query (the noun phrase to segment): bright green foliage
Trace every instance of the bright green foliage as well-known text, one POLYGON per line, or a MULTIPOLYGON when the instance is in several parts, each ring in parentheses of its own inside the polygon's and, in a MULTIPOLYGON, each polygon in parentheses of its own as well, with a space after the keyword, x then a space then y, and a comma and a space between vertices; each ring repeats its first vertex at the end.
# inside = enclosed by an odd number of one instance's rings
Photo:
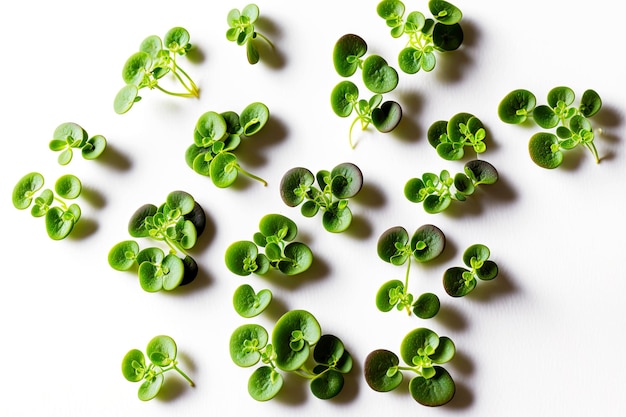
POLYGON ((388 281, 381 286, 376 295, 376 305, 379 310, 385 312, 391 311, 394 307, 398 310, 405 310, 410 315, 412 311, 416 316, 425 319, 432 318, 438 313, 440 305, 439 297, 432 293, 425 293, 416 298, 408 291, 409 283, 410 268, 413 260, 419 263, 425 263, 435 259, 442 253, 445 248, 446 239, 442 231, 434 225, 423 225, 416 230, 411 237, 403 227, 397 226, 387 229, 379 238, 377 245, 377 253, 382 260, 396 266, 406 265, 406 272, 404 282, 395 279, 388 281))
POLYGON ((538 166, 549 169, 554 169, 561 165, 564 158, 563 151, 574 149, 581 145, 587 148, 592 154, 597 164, 600 160, 594 141, 595 137, 591 123, 588 119, 598 113, 602 106, 602 102, 598 93, 591 89, 585 90, 578 105, 574 106, 575 92, 569 87, 560 86, 550 90, 547 96, 547 104, 538 105, 534 94, 524 89, 518 89, 511 92, 504 97, 498 106, 498 115, 503 122, 511 124, 520 124, 532 119, 540 127, 544 129, 556 129, 552 132, 545 131, 534 134, 529 141, 529 152, 531 158, 538 166))
POLYGON ((457 173, 453 178, 447 170, 442 170, 439 175, 432 173, 424 173, 421 178, 415 178, 409 179, 405 185, 404 192, 407 199, 414 203, 422 203, 425 211, 432 214, 441 212, 447 209, 453 200, 460 201, 465 201, 467 197, 473 194, 478 186, 482 184, 494 184, 498 179, 498 174, 495 168, 487 162, 482 160, 471 160, 464 165, 464 172, 457 173))
POLYGON ((463 255, 463 262, 467 268, 461 267, 452 267, 446 270, 443 277, 443 284, 444 288, 449 295, 453 297, 461 297, 466 295, 473 291, 477 284, 477 279, 484 280, 493 280, 498 274, 498 267, 496 263, 489 259, 490 255, 490 251, 488 247, 482 244, 474 244, 467 248, 463 255))
POLYGON ((255 4, 249 4, 240 10, 235 8, 230 10, 227 16, 227 21, 229 28, 226 32, 226 38, 230 41, 235 42, 241 46, 246 45, 247 60, 250 64, 254 64, 258 63, 260 56, 256 41, 259 38, 263 39, 274 50, 274 46, 268 38, 256 31, 254 25, 257 21, 259 17, 259 7, 255 4))
POLYGON ((198 272, 197 262, 186 252, 193 248, 206 227, 206 216, 204 211, 191 195, 183 191, 174 191, 167 195, 166 201, 158 207, 152 204, 144 204, 134 212, 128 224, 129 235, 134 238, 145 238, 164 243, 169 249, 167 255, 160 247, 150 247, 140 250, 139 244, 134 240, 126 240, 113 245, 108 254, 108 263, 114 269, 120 271, 127 271, 136 267, 141 287, 148 292, 156 292, 162 290, 170 291, 182 285, 188 284, 194 280, 198 272))
POLYGON ((12 194, 12 200, 14 207, 20 210, 31 208, 31 216, 36 217, 44 217, 46 229, 49 237, 54 240, 61 240, 65 238, 71 233, 81 216, 81 209, 76 203, 69 204, 64 200, 73 200, 79 197, 82 191, 82 183, 75 175, 66 174, 58 178, 54 187, 54 191, 50 189, 42 189, 44 185, 44 176, 37 172, 32 172, 22 177, 14 187, 12 194))
POLYGON ((229 270, 237 275, 244 276, 252 274, 263 275, 272 270, 277 270, 288 276, 296 275, 304 272, 311 266, 313 259, 312 251, 306 244, 293 241, 297 235, 297 225, 291 219, 279 214, 267 214, 259 221, 259 231, 253 235, 253 241, 244 240, 232 243, 227 249, 225 255, 225 263, 229 270), (259 252, 259 248, 264 248, 264 253, 259 252))
POLYGON ((439 366, 452 360, 456 352, 455 346, 451 339, 445 336, 441 337, 431 330, 426 328, 416 328, 407 334, 401 343, 400 350, 400 356, 406 365, 401 365, 398 355, 391 351, 383 349, 374 350, 366 357, 364 367, 365 380, 372 389, 378 392, 389 392, 400 386, 403 378, 403 372, 412 372, 416 374, 409 383, 408 387, 413 398, 422 405, 431 406, 440 406, 449 402, 454 396, 456 389, 454 381, 448 372, 443 367, 439 366))
POLYGON ((280 191, 283 202, 290 207, 295 207, 301 205, 301 213, 306 217, 314 217, 321 209, 322 213, 322 223, 325 229, 330 232, 339 233, 348 229, 352 221, 353 216, 348 204, 348 200, 356 196, 363 186, 363 178, 361 170, 352 163, 342 163, 334 167, 331 171, 320 170, 315 177, 307 168, 300 167, 292 168, 285 173, 280 184, 280 191), (315 180, 319 186, 315 186, 315 180))
POLYGON ((364 58, 367 51, 367 44, 360 36, 352 34, 346 34, 337 41, 333 50, 333 61, 336 72, 342 77, 352 77, 360 67, 362 71, 363 84, 375 95, 368 99, 359 98, 359 89, 353 82, 346 80, 339 82, 333 89, 331 93, 331 107, 338 116, 345 118, 356 112, 356 117, 350 126, 349 135, 350 147, 355 148, 352 138, 352 132, 355 125, 360 122, 362 130, 366 130, 371 123, 377 130, 384 133, 394 130, 400 122, 402 115, 401 105, 394 101, 383 101, 383 94, 394 90, 397 86, 399 80, 397 72, 393 67, 389 66, 386 60, 378 55, 371 55, 364 58))
POLYGON ((121 367, 122 373, 125 379, 131 382, 142 382, 138 391, 138 396, 140 400, 147 401, 156 397, 162 388, 164 381, 164 374, 171 370, 175 370, 194 387, 194 382, 178 367, 177 354, 177 346, 175 342, 171 337, 163 335, 159 335, 150 340, 147 346, 145 355, 140 349, 132 349, 124 356, 121 367))
POLYGON ((258 102, 248 104, 240 114, 230 111, 219 113, 212 111, 206 112, 200 116, 194 129, 194 143, 187 148, 185 158, 187 165, 197 173, 204 176, 208 176, 217 187, 224 188, 230 187, 237 179, 239 173, 267 185, 266 181, 250 173, 241 167, 235 153, 243 138, 252 136, 259 132, 266 124, 270 118, 269 110, 265 104, 258 102))
POLYGON ((235 291, 233 295, 233 305, 236 312, 241 316, 247 318, 255 317, 263 312, 269 305, 272 299, 272 292, 267 289, 262 289, 257 293, 249 284, 241 284, 235 291))
POLYGON ((452 117, 449 121, 442 120, 434 122, 430 127, 427 133, 428 141, 436 150, 441 157, 447 160, 458 160, 463 158, 465 154, 464 147, 471 147, 477 155, 486 151, 487 148, 485 142, 486 132, 482 123, 478 118, 469 113, 458 113, 452 117))
POLYGON ((50 150, 60 153, 58 157, 58 163, 61 165, 68 165, 72 159, 74 149, 80 149, 83 157, 88 160, 96 159, 104 152, 107 142, 103 135, 95 135, 90 138, 87 132, 78 124, 71 122, 66 122, 58 126, 53 133, 53 138, 49 143, 50 150))
POLYGON ((275 397, 281 390, 285 382, 284 373, 291 373, 307 379, 310 383, 310 391, 319 399, 329 399, 338 395, 344 387, 344 375, 351 371, 353 362, 351 356, 340 339, 334 335, 322 334, 320 324, 310 312, 303 310, 290 310, 278 319, 270 336, 265 328, 257 324, 244 324, 235 329, 230 338, 229 349, 231 358, 236 365, 243 367, 250 367, 262 363, 250 376, 248 382, 248 391, 251 397, 259 401, 266 401, 275 397))
POLYGON ((116 113, 123 114, 130 110, 135 103, 141 100, 140 90, 144 88, 159 90, 169 95, 181 97, 199 97, 199 89, 191 78, 180 66, 177 61, 178 56, 185 56, 192 48, 188 31, 181 27, 174 27, 167 32, 162 40, 157 34, 149 36, 143 40, 139 46, 139 50, 131 55, 124 64, 122 71, 122 78, 125 84, 116 95, 114 102, 114 109, 116 113), (169 74, 184 88, 185 92, 174 92, 166 89, 160 81, 169 74))
POLYGON ((461 45, 465 36, 459 22, 462 18, 462 12, 455 6, 443 0, 430 0, 428 5, 433 18, 428 18, 420 11, 412 11, 405 16, 405 4, 399 0, 382 0, 377 7, 377 14, 385 20, 392 37, 399 38, 405 35, 409 38, 406 45, 399 54, 398 61, 400 69, 407 74, 414 74, 421 70, 432 71, 436 65, 436 53, 442 53, 457 50, 461 45))

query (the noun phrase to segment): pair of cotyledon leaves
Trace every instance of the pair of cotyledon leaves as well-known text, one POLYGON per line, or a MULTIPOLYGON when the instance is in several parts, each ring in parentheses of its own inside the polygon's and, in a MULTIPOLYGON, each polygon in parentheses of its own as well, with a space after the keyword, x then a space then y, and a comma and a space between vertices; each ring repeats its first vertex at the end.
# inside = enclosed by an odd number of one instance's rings
POLYGON ((91 160, 98 158, 105 150, 107 143, 105 137, 100 135, 89 136, 85 129, 76 123, 71 122, 67 122, 59 125, 54 131, 52 140, 49 143, 49 147, 52 151, 59 152, 58 161, 59 165, 66 165, 70 163, 72 159, 74 149, 80 149, 82 155, 84 159, 91 160))

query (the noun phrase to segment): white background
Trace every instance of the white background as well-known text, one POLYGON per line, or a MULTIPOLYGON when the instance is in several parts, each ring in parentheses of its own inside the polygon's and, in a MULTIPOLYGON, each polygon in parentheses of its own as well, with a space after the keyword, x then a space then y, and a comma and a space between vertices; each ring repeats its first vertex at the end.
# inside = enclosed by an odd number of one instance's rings
MULTIPOLYGON (((377 0, 320 2, 259 1, 262 19, 257 28, 275 43, 275 54, 265 53, 255 67, 247 63, 244 49, 225 39, 227 12, 245 2, 94 2, 59 0, 10 3, 0 13, 3 161, 1 170, 4 264, 0 294, 1 341, 0 416, 240 416, 253 413, 267 416, 402 415, 526 416, 623 415, 626 361, 622 341, 626 325, 624 251, 624 75, 620 60, 623 32, 613 1, 455 2, 464 13, 465 42, 460 50, 440 57, 434 72, 401 77, 399 87, 387 97, 402 103, 404 120, 393 134, 356 130, 357 148, 348 147, 348 120, 333 115, 328 94, 340 79, 332 67, 333 42, 346 33, 356 33, 392 64, 405 41, 392 38, 376 11, 377 0), (228 355, 228 339, 235 326, 254 321, 269 328, 285 310, 306 308, 318 318, 324 332, 340 336, 356 361, 343 392, 331 402, 315 399, 302 379, 288 376, 284 390, 271 402, 259 403, 249 397, 245 386, 252 369, 237 368, 228 355), (192 194, 206 208, 210 224, 194 252, 202 271, 195 283, 171 293, 142 292, 135 275, 111 270, 106 259, 110 246, 129 237, 126 228, 130 214, 143 203, 161 204, 169 192, 180 188, 192 194), (604 132, 595 140, 603 161, 597 166, 586 149, 569 152, 563 167, 550 171, 535 166, 527 154, 527 140, 537 128, 506 125, 497 118, 497 104, 513 88, 528 88, 544 103, 546 93, 558 84, 572 87, 578 95, 592 87, 603 97, 603 110, 591 121, 604 132), (500 181, 443 214, 429 215, 403 197, 404 182, 425 172, 460 171, 464 162, 444 162, 429 145, 424 134, 431 123, 463 111, 480 117, 488 132, 486 159, 500 171, 500 181), (431 409, 413 402, 404 384, 393 393, 375 393, 362 378, 364 356, 378 347, 397 351, 406 332, 422 325, 454 339, 458 355, 446 366, 457 383, 457 395, 447 406, 431 409), (207 111, 240 110, 255 100, 268 104, 272 119, 262 133, 242 144, 238 154, 244 167, 268 181, 268 187, 241 177, 234 188, 220 189, 188 168, 183 160, 198 116, 207 111), (179 61, 201 88, 200 100, 176 98, 151 90, 125 116, 113 113, 113 97, 122 86, 121 67, 146 35, 162 35, 174 25, 188 28, 199 59, 179 61), (380 313, 373 300, 380 284, 405 272, 376 257, 377 237, 390 226, 402 226, 411 232, 426 222, 440 226, 449 241, 441 261, 411 269, 411 292, 433 291, 442 298, 442 312, 432 321, 396 312, 380 313), (365 188, 351 204, 356 220, 348 232, 334 235, 323 230, 320 217, 309 219, 283 204, 277 188, 284 171, 299 165, 316 172, 346 161, 355 162, 364 172, 365 188), (237 277, 223 263, 224 249, 235 240, 250 239, 263 214, 284 213, 299 225, 298 240, 309 244, 316 258, 311 270, 299 277, 237 277), (30 171, 41 171, 50 187, 63 172, 77 175, 86 187, 79 201, 84 215, 71 238, 56 242, 48 238, 42 221, 12 207, 9 197, 17 180, 30 171), (136 398, 137 385, 122 379, 120 361, 130 348, 142 348, 156 334, 170 334, 178 343, 180 365, 197 384, 193 389, 174 373, 168 374, 161 396, 145 404, 136 398), (480 282, 473 294, 455 300, 444 293, 440 278, 447 267, 461 265, 462 251, 473 242, 487 244, 501 272, 494 282, 480 282), (56 126, 68 120, 81 124, 90 135, 104 134, 110 146, 99 161, 85 161, 78 154, 68 167, 61 167, 47 145, 56 126), (271 310, 253 320, 238 317, 231 306, 232 291, 242 283, 274 291, 271 310)), ((407 2, 407 9, 428 13, 426 1, 407 2)))

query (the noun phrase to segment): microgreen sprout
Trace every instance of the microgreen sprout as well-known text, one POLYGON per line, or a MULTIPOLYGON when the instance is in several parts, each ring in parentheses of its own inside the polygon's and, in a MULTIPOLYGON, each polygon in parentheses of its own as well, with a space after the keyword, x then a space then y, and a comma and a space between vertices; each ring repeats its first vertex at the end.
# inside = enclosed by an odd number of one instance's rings
POLYGON ((412 11, 404 18, 405 4, 398 0, 382 0, 377 7, 377 14, 385 20, 392 37, 399 38, 406 34, 408 38, 407 44, 398 55, 398 63, 401 70, 408 74, 414 74, 421 70, 428 72, 433 70, 436 65, 436 52, 442 53, 456 50, 461 46, 464 36, 460 22, 462 18, 462 12, 455 6, 448 2, 441 0, 430 0, 428 6, 433 18, 426 18, 424 14, 418 11, 412 11))
POLYGON ((493 280, 498 274, 498 267, 496 263, 489 259, 490 255, 490 251, 488 247, 482 244, 474 244, 467 248, 463 254, 463 261, 467 268, 463 267, 452 267, 446 270, 443 277, 443 285, 446 292, 453 297, 461 297, 466 295, 473 291, 477 284, 477 279, 484 280, 493 280))
POLYGON ((494 167, 489 163, 483 160, 471 160, 464 165, 464 172, 457 173, 453 178, 448 170, 442 170, 439 175, 432 173, 424 173, 421 178, 410 178, 405 185, 404 190, 405 197, 410 201, 414 203, 422 203, 425 211, 432 214, 442 212, 448 208, 453 200, 460 201, 465 201, 467 197, 473 194, 478 186, 482 184, 486 185, 495 183, 498 179, 498 173, 494 167))
POLYGON ((453 359, 456 349, 452 340, 445 336, 439 336, 432 330, 425 328, 416 328, 407 334, 400 344, 400 356, 406 365, 400 365, 400 359, 396 353, 385 349, 378 349, 371 352, 365 359, 364 372, 366 383, 376 392, 389 392, 400 386, 403 378, 403 372, 411 372, 417 374, 410 380, 408 388, 413 398, 419 403, 426 406, 440 406, 446 404, 454 397, 456 389, 454 381, 446 369, 439 365, 446 363, 453 359))
POLYGON ((274 45, 267 37, 256 31, 254 25, 257 21, 259 17, 259 7, 255 4, 248 4, 241 10, 234 8, 230 10, 227 16, 227 21, 229 28, 226 32, 226 38, 230 41, 235 42, 240 46, 245 45, 248 62, 252 64, 258 63, 260 56, 256 41, 259 38, 263 40, 274 50, 274 45))
POLYGON ((352 137, 353 127, 360 122, 361 130, 366 130, 371 123, 376 129, 384 133, 394 130, 400 122, 402 115, 401 105, 394 101, 383 101, 383 94, 395 90, 399 81, 397 72, 393 67, 389 66, 386 60, 380 56, 373 54, 363 59, 367 49, 367 44, 360 36, 353 34, 346 34, 336 42, 333 52, 333 62, 337 73, 343 77, 350 77, 356 73, 357 69, 361 68, 364 85, 374 94, 368 99, 359 98, 359 90, 356 84, 348 80, 343 80, 336 85, 331 92, 331 107, 338 116, 345 118, 356 112, 356 117, 350 126, 349 133, 349 141, 351 148, 355 147, 352 137))
POLYGON ((170 291, 182 285, 186 285, 194 280, 198 272, 197 264, 187 251, 194 247, 199 236, 203 233, 206 223, 206 216, 204 211, 191 195, 183 191, 174 191, 168 194, 166 201, 158 207, 152 204, 144 204, 134 212, 129 222, 128 227, 129 234, 134 238, 148 238, 155 241, 164 243, 169 249, 167 253, 159 247, 149 247, 142 250, 136 240, 125 240, 114 245, 108 253, 108 263, 114 270, 127 271, 136 267, 140 285, 146 292, 156 292, 162 290, 170 291))
POLYGON ((286 275, 296 275, 305 271, 311 266, 313 259, 312 251, 306 244, 293 241, 297 235, 297 225, 291 219, 279 214, 267 214, 259 221, 259 231, 253 235, 253 241, 243 240, 232 243, 227 249, 225 255, 225 262, 228 269, 237 275, 244 276, 252 274, 263 275, 272 270, 277 270, 286 275), (265 252, 260 252, 259 248, 263 248, 265 252))
POLYGON ((465 154, 464 147, 471 147, 477 155, 486 151, 487 147, 485 143, 486 133, 485 129, 481 121, 476 117, 469 113, 462 112, 455 115, 448 121, 442 120, 434 122, 428 130, 427 135, 428 141, 436 150, 439 156, 447 160, 458 160, 463 158, 465 154))
POLYGON ((592 154, 597 164, 600 160, 594 141, 595 137, 591 123, 588 119, 598 113, 602 106, 602 102, 598 93, 590 89, 584 91, 578 106, 574 106, 575 94, 571 88, 562 86, 551 89, 547 96, 547 104, 538 105, 534 94, 524 89, 513 90, 503 98, 498 107, 498 115, 503 122, 511 124, 520 124, 530 119, 543 129, 555 129, 554 133, 545 131, 536 133, 530 138, 529 145, 530 156, 534 163, 543 168, 552 169, 561 165, 564 158, 563 151, 574 149, 580 145, 586 147, 592 154))
POLYGON ((283 175, 280 185, 280 191, 283 202, 290 207, 295 207, 301 205, 301 213, 306 217, 314 217, 321 209, 322 213, 322 223, 325 229, 330 232, 339 233, 348 229, 352 221, 353 216, 351 210, 348 206, 349 199, 355 197, 361 189, 363 184, 363 178, 361 170, 353 163, 346 162, 335 166, 331 171, 320 170, 315 177, 308 168, 298 167, 290 169, 283 175), (319 188, 314 184, 317 179, 319 188))
POLYGON ((248 284, 241 284, 235 291, 233 295, 233 305, 236 312, 241 316, 245 318, 249 318, 254 317, 262 313, 269 305, 273 297, 272 292, 268 289, 263 289, 257 292, 248 284))
POLYGON ((65 174, 58 178, 54 186, 54 191, 48 188, 42 190, 44 183, 44 176, 37 172, 32 172, 23 176, 14 187, 12 194, 12 200, 14 207, 20 210, 31 208, 31 216, 36 217, 44 217, 46 230, 49 237, 54 240, 61 240, 65 238, 71 233, 81 216, 81 208, 75 203, 69 204, 64 200, 73 200, 79 197, 82 191, 82 183, 77 177, 71 174, 65 174))
POLYGON ((131 382, 142 382, 138 390, 138 396, 140 400, 147 401, 156 397, 162 388, 165 378, 164 376, 166 372, 173 370, 177 371, 192 387, 196 384, 178 367, 177 354, 177 346, 174 340, 170 336, 160 335, 151 339, 147 345, 145 353, 138 349, 133 349, 127 352, 123 359, 121 368, 124 378, 131 382))
POLYGON ((84 159, 91 160, 98 158, 104 152, 107 143, 105 137, 101 135, 96 135, 89 137, 88 133, 78 124, 71 122, 66 122, 58 126, 54 131, 52 140, 49 143, 50 150, 60 153, 58 157, 58 163, 61 165, 68 165, 72 159, 74 149, 80 149, 84 159))
POLYGON ((133 53, 124 64, 122 71, 122 78, 125 84, 116 95, 114 102, 114 109, 116 113, 123 114, 129 111, 135 103, 141 100, 140 90, 144 88, 159 90, 171 96, 199 98, 199 89, 187 73, 182 69, 177 61, 177 56, 185 56, 192 47, 188 31, 181 27, 174 27, 167 32, 162 40, 158 35, 150 35, 142 41, 137 52, 133 53), (184 88, 185 92, 175 92, 165 88, 160 81, 168 74, 172 75, 175 80, 184 88))
POLYGON ((320 324, 310 312, 303 310, 290 310, 280 317, 275 324, 271 336, 263 326, 256 324, 245 324, 238 327, 232 333, 229 344, 231 358, 235 364, 241 367, 251 367, 261 362, 261 366, 257 367, 250 376, 248 382, 248 391, 250 396, 257 401, 266 401, 275 397, 282 390, 285 380, 282 374, 289 373, 302 377, 309 381, 310 390, 319 399, 330 399, 338 395, 344 387, 344 374, 349 373, 352 368, 352 357, 338 337, 328 334, 322 334, 320 324))
POLYGON ((376 305, 379 310, 385 312, 391 311, 394 307, 398 310, 405 310, 409 315, 413 312, 417 316, 424 319, 432 318, 438 313, 440 305, 439 297, 432 293, 425 293, 416 298, 408 291, 409 285, 410 268, 413 260, 419 263, 426 263, 438 257, 445 248, 445 236, 441 230, 433 225, 423 225, 416 230, 410 238, 405 228, 398 226, 390 228, 383 232, 378 240, 377 247, 378 256, 384 261, 397 266, 406 265, 406 270, 404 282, 396 279, 388 281, 381 286, 376 295, 376 305))
POLYGON ((258 102, 254 102, 245 107, 240 115, 233 111, 219 113, 210 110, 201 115, 197 121, 194 130, 194 142, 186 149, 185 158, 187 165, 197 173, 201 175, 210 177, 213 183, 220 188, 226 188, 232 185, 241 174, 258 181, 267 186, 267 181, 245 170, 240 165, 235 151, 240 144, 242 137, 251 137, 260 131, 266 124, 270 116, 269 110, 265 104, 258 102))

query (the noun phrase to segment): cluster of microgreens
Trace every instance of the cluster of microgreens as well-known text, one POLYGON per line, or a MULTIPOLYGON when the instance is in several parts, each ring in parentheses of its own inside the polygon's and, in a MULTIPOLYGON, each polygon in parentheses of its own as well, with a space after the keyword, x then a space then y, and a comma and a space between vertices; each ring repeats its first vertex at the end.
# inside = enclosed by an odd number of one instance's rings
POLYGON ((427 328, 416 328, 408 333, 401 342, 400 349, 400 356, 406 365, 401 365, 397 353, 384 349, 378 349, 373 351, 366 357, 364 365, 364 373, 367 384, 374 390, 380 392, 389 392, 399 387, 403 379, 403 372, 411 372, 417 374, 410 381, 408 385, 409 392, 418 403, 428 406, 440 406, 449 402, 454 396, 456 387, 453 379, 446 369, 439 365, 449 362, 455 356, 456 348, 452 340, 445 336, 439 336, 433 331, 427 328))
POLYGON ((425 263, 436 259, 445 249, 446 239, 442 231, 434 225, 427 224, 420 227, 410 236, 406 229, 400 226, 391 227, 382 233, 378 240, 377 247, 378 256, 384 261, 396 266, 406 265, 406 270, 404 282, 396 279, 385 282, 376 293, 376 304, 379 310, 385 312, 391 311, 394 307, 398 310, 405 310, 410 315, 412 311, 416 316, 425 319, 432 318, 438 313, 440 306, 439 298, 434 293, 424 293, 416 299, 409 291, 409 278, 412 260, 421 263, 425 263))
POLYGON ((241 167, 234 152, 240 144, 242 137, 250 137, 259 132, 266 124, 270 117, 269 110, 265 104, 258 102, 254 102, 245 107, 239 115, 233 111, 228 111, 221 113, 209 111, 201 115, 197 121, 194 130, 194 142, 186 149, 185 158, 187 165, 197 173, 204 176, 208 176, 217 187, 224 188, 231 186, 237 179, 239 173, 267 185, 266 181, 252 174, 241 167))
POLYGON ((462 18, 462 13, 459 8, 443 0, 429 0, 428 7, 434 18, 427 18, 420 11, 412 11, 404 18, 405 6, 400 0, 382 0, 377 7, 377 14, 385 20, 392 37, 397 38, 407 35, 408 39, 406 46, 401 50, 398 56, 398 64, 401 70, 408 74, 414 74, 421 70, 432 71, 436 65, 436 52, 442 53, 457 50, 461 45, 465 36, 459 22, 462 18))
POLYGON ((248 391, 250 396, 258 401, 266 401, 275 397, 282 390, 285 380, 282 373, 288 373, 308 379, 311 392, 319 399, 330 399, 336 396, 342 391, 344 384, 344 375, 351 371, 353 363, 352 357, 338 337, 330 334, 322 334, 320 324, 313 314, 305 310, 290 310, 282 315, 275 323, 271 336, 265 328, 258 324, 243 324, 235 329, 230 337, 229 348, 231 358, 236 365, 247 368, 262 363, 262 365, 256 368, 248 379, 248 391))
POLYGON ((290 207, 295 207, 301 204, 301 213, 306 217, 314 217, 320 210, 323 212, 322 219, 323 226, 327 231, 335 233, 343 232, 348 229, 352 222, 353 217, 352 212, 348 205, 349 199, 355 197, 361 189, 363 184, 363 176, 361 171, 355 164, 347 162, 335 166, 331 171, 321 170, 314 176, 312 172, 306 168, 296 167, 289 170, 283 175, 280 185, 280 192, 283 202, 290 207), (320 188, 314 185, 316 180, 320 188))
POLYGON ((147 345, 146 349, 146 353, 138 349, 133 349, 127 352, 122 361, 121 368, 122 373, 125 379, 131 382, 142 382, 138 390, 138 398, 143 401, 147 401, 156 397, 162 388, 165 378, 164 374, 171 370, 177 371, 182 377, 188 381, 191 386, 195 386, 194 382, 178 367, 177 354, 177 346, 174 340, 170 336, 160 335, 151 339, 147 345))
POLYGON ((529 143, 529 152, 531 158, 538 166, 549 169, 556 168, 562 164, 564 158, 563 151, 573 149, 581 145, 585 147, 592 153, 597 164, 600 160, 594 141, 594 133, 591 123, 588 119, 596 114, 602 108, 602 102, 598 93, 590 89, 584 91, 578 106, 574 106, 575 94, 571 87, 559 86, 550 90, 547 95, 547 104, 538 105, 534 94, 524 89, 518 89, 511 92, 504 97, 498 107, 498 115, 503 122, 511 124, 521 124, 531 119, 540 127, 544 129, 551 129, 556 128, 555 132, 538 132, 531 137, 529 143))
POLYGON ((169 250, 167 254, 159 247, 149 247, 140 250, 139 244, 134 240, 125 240, 114 245, 108 253, 108 263, 114 269, 120 271, 127 271, 136 268, 141 288, 148 292, 155 292, 163 290, 170 291, 182 285, 188 284, 196 278, 198 271, 197 262, 186 252, 195 246, 198 238, 204 231, 206 224, 206 216, 204 211, 191 195, 183 191, 174 191, 168 194, 166 201, 158 207, 152 204, 145 204, 138 208, 132 215, 128 224, 128 232, 134 238, 146 238, 163 243, 168 246, 169 250))
POLYGON ((227 16, 227 21, 229 28, 226 32, 226 38, 230 41, 235 42, 240 46, 246 45, 246 51, 247 59, 250 64, 255 64, 259 62, 260 56, 258 47, 256 43, 258 38, 263 40, 274 50, 274 45, 267 37, 256 31, 254 25, 257 21, 259 17, 259 7, 255 4, 248 4, 241 10, 234 8, 230 10, 227 16))
POLYGON ((475 116, 469 113, 463 112, 454 115, 449 121, 441 120, 434 122, 429 128, 427 132, 427 138, 431 146, 435 148, 438 155, 447 160, 461 160, 465 155, 465 147, 471 147, 477 155, 486 151, 487 147, 485 143, 486 133, 485 129, 481 121, 475 116))
POLYGON ((141 100, 140 90, 144 88, 159 90, 169 95, 181 97, 199 97, 199 89, 191 78, 180 66, 177 61, 177 56, 185 56, 191 50, 190 36, 187 30, 181 27, 174 27, 168 31, 162 39, 156 35, 149 36, 140 43, 139 51, 132 54, 125 63, 122 70, 122 78, 126 85, 119 90, 114 100, 114 109, 116 113, 123 114, 129 111, 135 103, 141 100), (175 92, 165 88, 160 81, 169 74, 184 88, 185 92, 175 92))
POLYGON ((32 206, 31 213, 33 217, 45 217, 45 225, 48 236, 54 240, 60 240, 65 238, 71 233, 81 216, 81 208, 75 203, 69 204, 64 200, 73 200, 79 197, 82 191, 82 183, 77 177, 71 174, 65 174, 58 178, 54 186, 54 191, 48 188, 42 190, 44 183, 44 176, 37 172, 32 172, 23 176, 14 187, 12 194, 12 200, 14 207, 20 210, 25 210, 32 206))
POLYGON ((298 230, 296 223, 285 216, 278 214, 267 214, 259 221, 259 231, 253 235, 253 241, 245 240, 234 242, 227 249, 225 255, 225 263, 229 270, 237 275, 244 276, 252 274, 262 275, 266 274, 271 270, 277 270, 288 276, 296 275, 308 270, 313 260, 313 253, 305 243, 292 241, 296 238, 298 230), (264 248, 264 253, 259 253, 259 248, 264 248))
POLYGON ((421 178, 412 178, 407 181, 404 188, 405 198, 414 203, 422 203, 425 211, 432 214, 442 212, 450 206, 453 200, 458 201, 464 201, 475 192, 477 186, 493 184, 498 181, 498 172, 491 164, 483 160, 475 160, 467 161, 464 167, 464 172, 459 172, 452 176, 445 168, 438 176, 434 173, 424 173, 421 178))
POLYGON ((78 124, 71 122, 61 123, 55 130, 52 139, 49 143, 50 150, 60 153, 58 157, 58 163, 61 165, 66 165, 70 163, 72 159, 74 149, 80 149, 83 158, 87 160, 92 160, 97 158, 103 153, 106 148, 107 143, 105 137, 101 135, 96 135, 89 137, 88 133, 78 124))
POLYGON ((360 122, 362 130, 366 130, 371 123, 377 130, 385 133, 394 130, 400 122, 402 117, 402 107, 396 102, 391 100, 383 102, 383 94, 390 92, 397 87, 399 80, 397 72, 393 67, 389 66, 386 60, 379 55, 371 54, 364 59, 367 49, 367 44, 363 38, 354 34, 346 34, 337 41, 333 50, 333 61, 336 72, 342 77, 347 78, 352 76, 361 68, 363 83, 370 92, 374 93, 369 99, 359 98, 359 90, 356 84, 348 80, 343 80, 336 85, 331 92, 331 106, 335 114, 345 118, 356 112, 356 116, 351 125, 349 131, 349 141, 351 148, 355 147, 352 137, 353 127, 360 122))
POLYGON ((490 251, 488 247, 483 244, 473 244, 465 250, 462 257, 463 261, 467 268, 463 267, 452 267, 446 270, 443 277, 443 283, 445 291, 452 297, 461 297, 466 295, 473 291, 477 284, 477 279, 488 281, 494 279, 498 274, 498 267, 496 263, 489 259, 490 255, 490 251))

